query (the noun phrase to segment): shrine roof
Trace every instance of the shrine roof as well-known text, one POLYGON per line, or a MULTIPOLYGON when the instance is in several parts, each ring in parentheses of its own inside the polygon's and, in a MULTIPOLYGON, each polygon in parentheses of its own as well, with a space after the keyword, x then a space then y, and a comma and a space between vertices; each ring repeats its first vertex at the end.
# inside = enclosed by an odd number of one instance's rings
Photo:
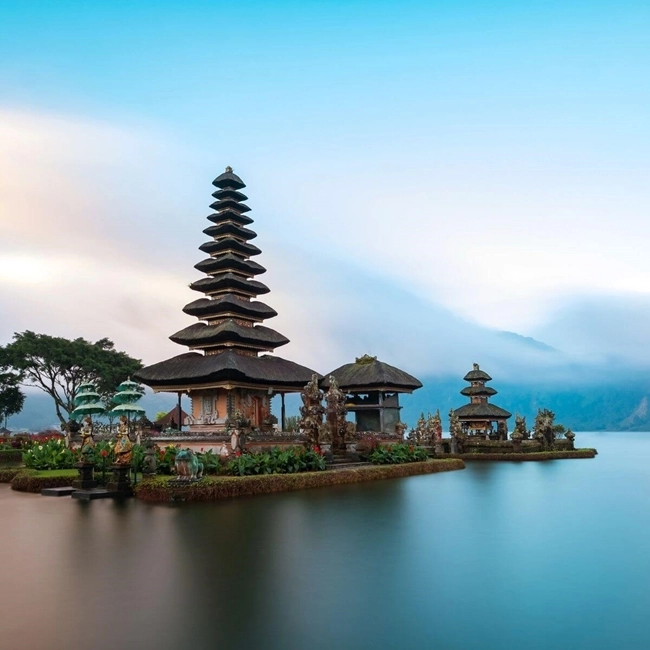
POLYGON ((197 352, 189 352, 141 369, 134 376, 140 381, 153 388, 163 389, 167 386, 188 386, 228 381, 233 383, 254 384, 279 388, 291 388, 299 391, 310 381, 313 374, 321 375, 311 369, 279 357, 268 355, 257 357, 240 354, 232 350, 226 350, 217 354, 204 355, 197 352))
POLYGON ((270 289, 264 284, 258 281, 245 278, 238 274, 229 272, 226 272, 202 278, 190 284, 190 289, 206 293, 229 289, 242 291, 255 295, 270 293, 270 289))
POLYGON ((217 295, 214 299, 206 298, 201 298, 191 302, 183 308, 183 312, 187 314, 199 317, 210 317, 217 318, 221 314, 235 313, 258 318, 262 320, 276 316, 277 312, 264 303, 257 301, 252 301, 232 293, 217 295))
POLYGON ((462 395, 467 396, 492 396, 497 394, 497 390, 491 387, 487 386, 470 386, 464 388, 460 391, 462 395))
POLYGON ((212 273, 228 269, 237 269, 249 275, 258 275, 267 272, 265 268, 256 262, 232 253, 224 253, 214 257, 207 258, 198 263, 193 267, 198 270, 207 273, 212 273))
POLYGON ((326 374, 321 384, 324 388, 329 387, 329 377, 333 375, 342 391, 360 393, 372 390, 384 390, 392 392, 405 392, 409 393, 416 389, 422 387, 422 383, 410 374, 386 363, 366 355, 352 363, 344 365, 326 374))
POLYGON ((493 379, 485 372, 480 369, 478 364, 472 364, 474 365, 473 369, 466 374, 463 379, 466 381, 489 381, 493 379))
POLYGON ((493 404, 487 403, 483 404, 467 404, 455 410, 455 414, 462 420, 475 419, 483 420, 484 419, 506 419, 511 417, 511 413, 493 404))
POLYGON ((212 184, 217 187, 221 188, 225 188, 227 187, 237 189, 242 189, 246 186, 242 179, 234 173, 231 167, 226 167, 225 172, 215 178, 212 184))
POLYGON ((243 225, 248 225, 254 222, 252 218, 244 214, 241 214, 232 210, 227 209, 216 213, 213 213, 207 216, 208 220, 214 223, 221 223, 227 221, 234 221, 243 225))
POLYGON ((240 343, 254 347, 258 346, 259 350, 273 349, 286 344, 290 341, 278 332, 270 328, 259 325, 253 327, 241 325, 233 320, 229 319, 220 323, 212 325, 201 322, 189 326, 169 337, 174 342, 185 345, 196 346, 224 343, 240 343))

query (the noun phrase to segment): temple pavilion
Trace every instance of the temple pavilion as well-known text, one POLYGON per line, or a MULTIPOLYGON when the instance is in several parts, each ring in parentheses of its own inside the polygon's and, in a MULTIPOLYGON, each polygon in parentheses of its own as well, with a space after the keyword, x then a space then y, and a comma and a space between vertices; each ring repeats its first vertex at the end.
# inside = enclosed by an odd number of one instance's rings
POLYGON ((341 390, 347 394, 346 410, 354 413, 358 432, 376 432, 392 434, 396 433, 396 426, 400 421, 399 393, 411 393, 422 386, 421 382, 410 374, 368 355, 364 355, 351 363, 342 366, 327 374, 321 384, 322 388, 328 388, 330 375, 335 378, 341 390))
POLYGON ((463 379, 471 384, 460 391, 462 395, 469 397, 470 403, 456 409, 455 413, 459 420, 465 434, 503 440, 507 439, 507 420, 511 417, 511 413, 489 402, 489 398, 497 394, 495 389, 485 384, 493 379, 475 363, 472 370, 467 373, 463 379))
POLYGON ((191 397, 191 414, 186 421, 192 434, 220 433, 225 430, 228 418, 238 412, 251 421, 251 427, 268 428, 274 421, 271 415, 270 400, 274 394, 282 394, 282 417, 284 421, 284 393, 300 392, 316 371, 268 353, 290 341, 285 336, 260 323, 278 314, 269 306, 255 298, 269 292, 269 287, 254 278, 267 270, 251 258, 260 254, 261 250, 249 242, 258 235, 248 227, 254 221, 246 214, 251 210, 244 202, 248 198, 241 191, 246 185, 228 166, 225 172, 212 181, 217 190, 211 195, 217 200, 209 206, 215 211, 207 217, 210 224, 203 232, 211 239, 198 248, 209 256, 194 266, 206 276, 190 284, 191 289, 204 295, 182 308, 186 314, 197 317, 199 321, 169 336, 172 341, 188 347, 190 351, 145 368, 138 372, 137 378, 155 391, 173 392, 191 397))

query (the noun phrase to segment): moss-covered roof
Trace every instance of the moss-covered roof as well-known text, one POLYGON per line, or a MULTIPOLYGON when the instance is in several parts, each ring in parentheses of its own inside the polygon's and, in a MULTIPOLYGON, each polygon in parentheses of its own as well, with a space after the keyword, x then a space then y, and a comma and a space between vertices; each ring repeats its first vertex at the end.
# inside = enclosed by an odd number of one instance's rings
POLYGON ((326 374, 321 384, 325 388, 329 387, 329 377, 333 375, 341 389, 347 392, 366 392, 370 390, 379 390, 401 392, 410 392, 421 387, 421 382, 411 375, 374 357, 366 355, 352 363, 344 365, 326 374))
POLYGON ((501 419, 506 419, 511 417, 511 413, 495 405, 488 403, 482 404, 467 404, 455 410, 455 414, 462 420, 474 419, 478 420, 501 419))
POLYGON ((290 361, 274 356, 266 355, 255 357, 240 354, 232 350, 225 350, 217 354, 205 355, 195 352, 186 353, 144 368, 134 375, 138 380, 153 388, 163 389, 170 386, 175 387, 224 382, 240 383, 300 390, 310 381, 313 374, 318 374, 313 370, 290 361))

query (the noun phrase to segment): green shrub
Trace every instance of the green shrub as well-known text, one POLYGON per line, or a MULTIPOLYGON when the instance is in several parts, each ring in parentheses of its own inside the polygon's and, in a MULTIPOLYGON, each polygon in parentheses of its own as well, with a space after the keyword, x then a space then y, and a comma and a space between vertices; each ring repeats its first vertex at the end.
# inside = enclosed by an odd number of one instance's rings
POLYGON ((164 448, 156 447, 157 453, 157 474, 170 475, 174 473, 175 463, 175 458, 181 446, 168 445, 164 448))
POLYGON ((22 464, 23 460, 23 453, 21 449, 16 449, 9 447, 10 448, 0 449, 0 465, 4 466, 9 465, 13 465, 22 464))
POLYGON ((240 454, 228 462, 226 469, 228 474, 235 476, 244 476, 270 474, 290 474, 302 472, 321 471, 326 469, 326 464, 321 452, 303 447, 292 447, 284 449, 274 447, 269 452, 240 454))
POLYGON ((425 461, 428 457, 427 452, 422 448, 407 444, 398 444, 389 445, 380 445, 376 447, 369 456, 369 460, 374 464, 396 464, 425 461))
POLYGON ((137 497, 148 502, 193 501, 207 501, 238 497, 281 492, 354 483, 463 469, 465 465, 461 459, 448 459, 389 466, 370 466, 347 469, 289 474, 270 474, 254 476, 228 476, 206 477, 195 483, 185 484, 168 477, 147 478, 133 488, 137 497))
POLYGON ((34 470, 23 470, 14 477, 11 483, 12 490, 36 493, 40 493, 42 489, 54 487, 65 487, 70 485, 78 476, 78 472, 74 470, 38 471, 34 470))
POLYGON ((41 444, 34 444, 28 450, 23 453, 23 461, 26 467, 31 469, 42 470, 71 469, 78 459, 78 455, 76 451, 68 449, 61 439, 51 439, 41 444))

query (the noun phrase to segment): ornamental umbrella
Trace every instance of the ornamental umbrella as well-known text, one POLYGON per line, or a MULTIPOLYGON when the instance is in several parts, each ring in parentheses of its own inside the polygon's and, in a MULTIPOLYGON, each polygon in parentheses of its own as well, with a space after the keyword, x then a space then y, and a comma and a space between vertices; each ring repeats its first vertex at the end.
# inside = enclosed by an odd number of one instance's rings
POLYGON ((82 383, 78 391, 73 400, 75 407, 70 415, 75 419, 79 420, 86 416, 90 416, 90 421, 91 433, 93 429, 92 415, 97 414, 103 414, 106 410, 104 405, 100 401, 100 395, 96 392, 94 384, 90 383, 82 383))

